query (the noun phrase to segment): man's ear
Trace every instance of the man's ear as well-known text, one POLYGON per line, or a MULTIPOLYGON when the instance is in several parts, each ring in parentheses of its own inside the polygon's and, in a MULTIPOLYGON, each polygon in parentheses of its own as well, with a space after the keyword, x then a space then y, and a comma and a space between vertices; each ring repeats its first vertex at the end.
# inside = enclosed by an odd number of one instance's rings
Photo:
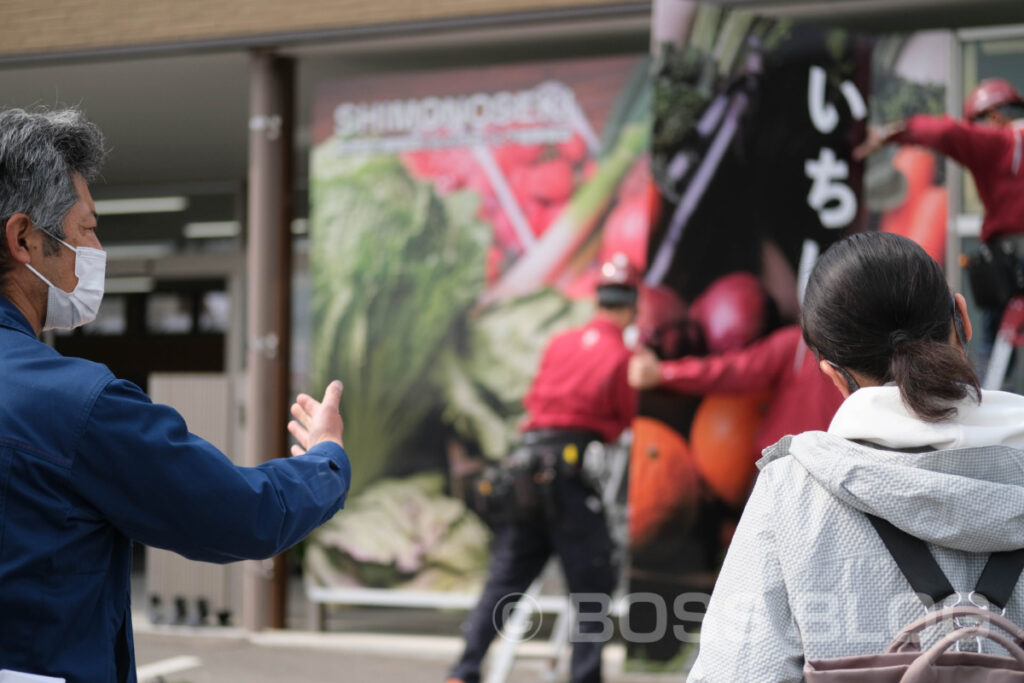
POLYGON ((7 220, 3 227, 3 235, 9 252, 14 260, 21 263, 29 263, 31 259, 30 252, 28 248, 29 236, 32 231, 32 222, 25 213, 16 213, 7 220))
POLYGON ((846 380, 840 372, 826 360, 819 361, 819 367, 822 373, 826 375, 831 380, 843 397, 844 399, 849 397, 851 393, 849 386, 846 380))

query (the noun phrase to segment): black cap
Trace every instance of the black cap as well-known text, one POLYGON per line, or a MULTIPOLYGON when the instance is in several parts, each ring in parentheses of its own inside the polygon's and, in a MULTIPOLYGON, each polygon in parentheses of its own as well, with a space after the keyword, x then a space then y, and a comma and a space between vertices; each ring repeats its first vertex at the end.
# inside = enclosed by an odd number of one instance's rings
POLYGON ((603 285, 596 288, 598 305, 605 307, 612 307, 635 306, 637 302, 637 289, 630 287, 618 285, 603 285))

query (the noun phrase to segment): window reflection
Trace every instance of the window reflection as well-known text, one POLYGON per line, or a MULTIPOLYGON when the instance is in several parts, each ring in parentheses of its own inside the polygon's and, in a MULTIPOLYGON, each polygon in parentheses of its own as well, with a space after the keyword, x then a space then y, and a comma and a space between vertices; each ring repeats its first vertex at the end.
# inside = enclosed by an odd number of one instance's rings
POLYGON ((103 299, 96 318, 93 322, 82 327, 83 334, 90 335, 105 336, 124 335, 127 329, 127 298, 122 295, 106 295, 103 299))
POLYGON ((151 334, 188 334, 192 332, 193 324, 191 299, 189 296, 175 293, 155 293, 148 296, 146 308, 146 331, 151 334))
POLYGON ((227 333, 230 320, 230 299, 225 291, 211 291, 202 294, 201 309, 198 322, 198 333, 227 333))

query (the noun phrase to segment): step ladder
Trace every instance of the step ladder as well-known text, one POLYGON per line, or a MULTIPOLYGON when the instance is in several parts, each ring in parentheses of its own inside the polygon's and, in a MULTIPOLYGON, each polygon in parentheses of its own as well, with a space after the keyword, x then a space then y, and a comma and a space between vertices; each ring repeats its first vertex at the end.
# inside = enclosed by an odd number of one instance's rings
POLYGON ((1024 296, 1014 296, 1004 310, 993 346, 987 369, 982 384, 982 388, 988 390, 1000 390, 1005 380, 1014 348, 1024 346, 1024 296))

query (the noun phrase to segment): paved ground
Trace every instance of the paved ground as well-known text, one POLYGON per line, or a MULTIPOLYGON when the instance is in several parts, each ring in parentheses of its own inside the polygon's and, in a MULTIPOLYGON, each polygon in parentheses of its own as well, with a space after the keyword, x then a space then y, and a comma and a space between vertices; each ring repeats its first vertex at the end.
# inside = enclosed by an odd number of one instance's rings
MULTIPOLYGON (((284 631, 250 634, 234 629, 195 628, 163 626, 157 627, 140 624, 135 637, 140 683, 319 683, 330 681, 385 683, 413 681, 441 682, 452 659, 457 656, 461 642, 457 637, 366 633, 316 633, 297 631, 284 631)), ((508 683, 522 683, 565 679, 548 677, 546 642, 523 644, 508 683)), ((650 683, 681 679, 678 675, 672 677, 621 673, 623 648, 612 643, 605 651, 606 683, 650 683)))
MULTIPOLYGON (((289 584, 287 630, 253 634, 238 628, 212 626, 194 627, 151 624, 140 597, 133 615, 139 683, 322 683, 326 681, 350 683, 444 682, 448 668, 461 651, 461 627, 466 615, 465 611, 403 608, 334 606, 327 609, 324 632, 309 631, 311 605, 306 601, 301 581, 295 579, 289 584)), ((538 624, 535 638, 519 645, 516 662, 506 683, 537 683, 566 680, 567 661, 560 662, 560 676, 551 677, 551 647, 548 641, 555 617, 546 614, 538 624)), ((685 675, 623 674, 625 647, 615 641, 604 648, 605 683, 654 683, 681 682, 685 675)), ((145 596, 145 587, 140 577, 135 577, 134 596, 145 596)), ((500 642, 491 647, 492 659, 500 642)))

